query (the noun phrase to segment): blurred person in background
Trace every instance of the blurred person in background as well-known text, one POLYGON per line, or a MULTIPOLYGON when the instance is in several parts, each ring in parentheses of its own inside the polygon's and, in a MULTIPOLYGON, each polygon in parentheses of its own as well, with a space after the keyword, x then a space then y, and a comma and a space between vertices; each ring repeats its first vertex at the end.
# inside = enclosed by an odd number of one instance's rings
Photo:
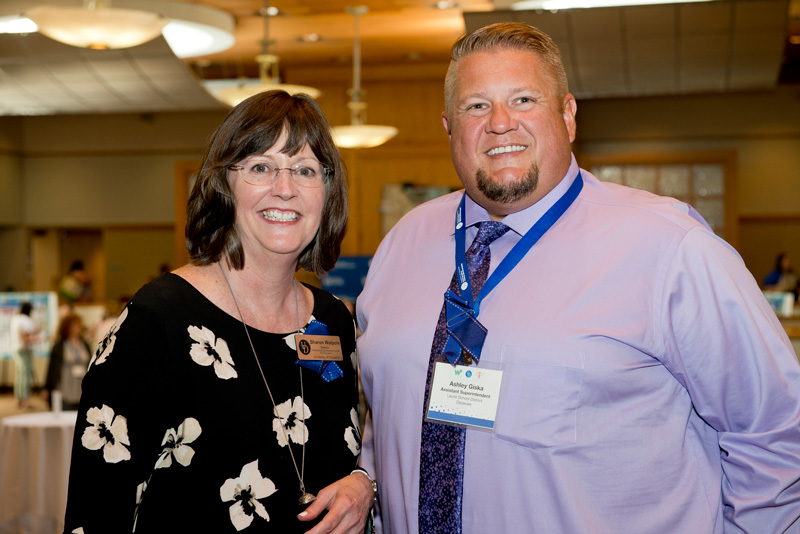
POLYGON ((794 271, 790 254, 783 252, 777 256, 773 270, 767 276, 762 283, 765 290, 784 292, 793 292, 797 298, 798 283, 798 279, 794 271))
POLYGON ((58 330, 56 339, 51 350, 45 387, 42 394, 53 409, 53 392, 58 391, 61 395, 61 407, 66 410, 77 410, 81 395, 81 382, 86 372, 90 360, 91 350, 83 336, 84 332, 83 320, 79 316, 73 313, 62 318, 58 330))
POLYGON ((60 281, 58 288, 58 292, 61 297, 66 300, 66 303, 71 306, 75 302, 85 302, 91 300, 91 280, 86 270, 82 260, 76 260, 71 263, 68 271, 60 281))
POLYGON ((31 302, 23 302, 20 307, 19 313, 13 315, 10 322, 10 330, 11 350, 14 358, 15 368, 14 395, 20 409, 26 409, 30 407, 30 398, 33 375, 32 358, 33 354, 32 349, 37 331, 35 324, 31 318, 32 306, 31 302))

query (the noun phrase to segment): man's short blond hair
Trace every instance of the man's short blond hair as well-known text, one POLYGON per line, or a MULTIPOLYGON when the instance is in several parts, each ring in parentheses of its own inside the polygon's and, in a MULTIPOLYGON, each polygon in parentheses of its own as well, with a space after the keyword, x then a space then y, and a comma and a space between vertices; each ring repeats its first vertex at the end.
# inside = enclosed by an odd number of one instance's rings
POLYGON ((498 49, 514 49, 531 51, 538 55, 545 69, 555 83, 556 91, 559 102, 569 93, 568 83, 566 74, 558 47, 549 36, 540 30, 528 24, 513 22, 504 22, 490 25, 480 28, 469 34, 462 36, 453 46, 451 52, 451 61, 445 79, 445 108, 448 115, 451 111, 457 78, 457 65, 460 60, 474 53, 498 49))

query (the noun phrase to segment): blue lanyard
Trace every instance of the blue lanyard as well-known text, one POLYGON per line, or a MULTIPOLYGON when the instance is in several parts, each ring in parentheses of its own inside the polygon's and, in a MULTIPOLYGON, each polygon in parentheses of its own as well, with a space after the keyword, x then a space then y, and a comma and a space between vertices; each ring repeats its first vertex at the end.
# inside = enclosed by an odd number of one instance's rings
POLYGON ((555 223, 566 211, 578 196, 583 185, 580 171, 567 191, 556 202, 529 230, 505 257, 486 281, 477 299, 473 299, 472 289, 467 266, 465 241, 466 237, 466 228, 464 221, 465 194, 462 198, 456 213, 455 233, 456 243, 456 259, 458 279, 461 292, 461 297, 468 307, 474 311, 474 317, 478 316, 481 302, 513 269, 522 259, 534 245, 555 223))

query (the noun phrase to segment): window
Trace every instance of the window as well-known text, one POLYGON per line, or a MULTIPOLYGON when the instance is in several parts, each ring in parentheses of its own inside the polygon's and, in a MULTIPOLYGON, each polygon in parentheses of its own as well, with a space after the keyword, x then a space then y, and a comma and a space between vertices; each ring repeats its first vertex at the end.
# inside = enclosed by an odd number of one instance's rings
POLYGON ((688 155, 655 156, 650 158, 638 156, 585 156, 581 158, 582 162, 598 179, 648 191, 660 195, 673 197, 691 205, 704 217, 715 233, 735 246, 736 230, 737 224, 732 183, 733 167, 733 154, 724 154, 713 156, 688 155))

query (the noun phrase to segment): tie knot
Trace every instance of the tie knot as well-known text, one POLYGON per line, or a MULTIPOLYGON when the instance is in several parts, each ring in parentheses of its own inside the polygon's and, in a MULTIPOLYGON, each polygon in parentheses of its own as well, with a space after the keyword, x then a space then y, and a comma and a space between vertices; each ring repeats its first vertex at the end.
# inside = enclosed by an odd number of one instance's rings
POLYGON ((480 246, 487 246, 510 230, 508 226, 500 222, 492 221, 485 221, 478 224, 478 232, 475 238, 474 243, 480 246))

